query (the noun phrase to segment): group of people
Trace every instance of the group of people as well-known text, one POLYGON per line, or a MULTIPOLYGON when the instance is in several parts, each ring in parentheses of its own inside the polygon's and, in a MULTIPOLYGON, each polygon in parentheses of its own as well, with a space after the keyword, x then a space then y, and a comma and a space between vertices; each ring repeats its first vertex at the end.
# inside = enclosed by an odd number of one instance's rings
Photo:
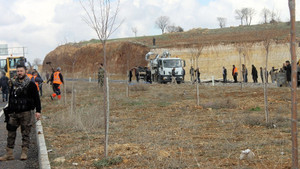
POLYGON ((152 83, 151 74, 151 70, 147 67, 137 67, 137 66, 129 70, 128 75, 128 82, 131 83, 132 81, 133 73, 133 71, 136 78, 136 80, 139 84, 139 80, 142 78, 146 81, 144 82, 152 83), (142 75, 139 73, 143 73, 142 75))
POLYGON ((190 69, 191 82, 193 83, 197 82, 200 83, 200 73, 201 75, 200 70, 198 66, 195 70, 192 65, 190 69))
MULTIPOLYGON (((268 83, 269 75, 270 75, 272 84, 273 83, 275 83, 278 69, 275 69, 273 66, 270 71, 266 71, 268 70, 265 68, 260 67, 260 74, 261 82, 264 83, 264 82, 268 83)), ((282 69, 281 67, 279 71, 280 72, 284 72, 286 76, 286 80, 288 85, 292 84, 291 83, 291 66, 289 61, 286 61, 283 65, 282 69)), ((242 69, 241 71, 242 81, 246 83, 248 82, 248 69, 247 69, 245 64, 242 64, 242 69)), ((251 73, 254 84, 258 82, 258 72, 255 66, 252 63, 252 68, 251 73)), ((237 79, 238 75, 238 70, 236 66, 234 65, 233 64, 232 72, 232 76, 235 83, 239 82, 238 81, 237 79)), ((226 83, 227 81, 227 70, 224 66, 223 68, 222 74, 223 76, 223 82, 226 83)))

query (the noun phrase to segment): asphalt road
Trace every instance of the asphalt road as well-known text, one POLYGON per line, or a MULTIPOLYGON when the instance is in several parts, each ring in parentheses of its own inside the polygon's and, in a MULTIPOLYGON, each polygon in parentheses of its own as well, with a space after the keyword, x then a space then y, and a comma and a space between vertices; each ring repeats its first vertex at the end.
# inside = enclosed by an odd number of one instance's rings
MULTIPOLYGON (((35 130, 35 126, 34 126, 31 131, 31 140, 30 147, 28 153, 28 159, 23 161, 20 160, 21 150, 21 137, 20 126, 17 131, 17 136, 15 144, 14 152, 14 156, 15 160, 7 161, 1 161, 0 164, 0 169, 37 169, 39 168, 38 157, 38 153, 36 141, 35 130)), ((5 148, 6 146, 7 140, 6 142, 7 136, 6 123, 4 123, 4 113, 0 118, 0 156, 4 155, 6 152, 5 148)), ((4 109, 3 108, 6 104, 6 102, 4 102, 0 101, 0 110, 4 109)))

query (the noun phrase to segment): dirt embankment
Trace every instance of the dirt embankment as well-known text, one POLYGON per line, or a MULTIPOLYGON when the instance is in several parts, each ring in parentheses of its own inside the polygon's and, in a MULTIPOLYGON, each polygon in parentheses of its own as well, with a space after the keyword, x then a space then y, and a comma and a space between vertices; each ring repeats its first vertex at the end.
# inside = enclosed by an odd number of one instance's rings
MULTIPOLYGON (((109 73, 112 75, 119 75, 124 76, 129 68, 136 66, 146 66, 147 64, 144 58, 146 53, 151 49, 169 49, 167 50, 178 49, 197 48, 200 46, 207 48, 217 46, 217 47, 229 45, 235 46, 235 48, 240 48, 248 44, 252 45, 256 43, 264 42, 268 39, 273 39, 274 44, 287 43, 289 39, 289 31, 290 27, 288 23, 278 23, 276 24, 268 24, 245 26, 232 27, 217 29, 195 29, 184 32, 176 33, 170 33, 154 36, 147 36, 109 40, 107 44, 107 59, 109 73), (152 40, 154 37, 156 40, 156 45, 153 47, 152 40)), ((103 63, 103 48, 101 43, 97 40, 92 39, 91 41, 69 44, 60 46, 46 56, 43 63, 43 72, 51 71, 50 67, 45 63, 51 61, 54 67, 61 66, 64 72, 72 73, 72 65, 74 65, 74 72, 79 74, 80 77, 87 77, 87 75, 94 77, 99 67, 100 63, 103 63)), ((300 22, 297 22, 296 26, 300 29, 300 22)), ((235 54, 229 53, 230 56, 235 54)), ((190 59, 186 59, 188 62, 190 59)), ((189 62, 187 65, 191 65, 189 62)))
MULTIPOLYGON (((45 63, 50 62, 54 68, 60 66, 64 72, 71 73, 74 66, 74 73, 79 73, 79 76, 88 77, 85 75, 91 75, 95 74, 98 70, 100 64, 104 62, 103 52, 103 48, 102 44, 99 43, 95 44, 80 45, 76 44, 69 44, 60 46, 46 56, 43 62, 43 72, 51 72, 51 67, 45 63)), ((107 44, 107 61, 109 73, 112 75, 124 75, 128 69, 137 66, 146 66, 145 55, 150 49, 145 46, 128 42, 112 42, 107 44)))

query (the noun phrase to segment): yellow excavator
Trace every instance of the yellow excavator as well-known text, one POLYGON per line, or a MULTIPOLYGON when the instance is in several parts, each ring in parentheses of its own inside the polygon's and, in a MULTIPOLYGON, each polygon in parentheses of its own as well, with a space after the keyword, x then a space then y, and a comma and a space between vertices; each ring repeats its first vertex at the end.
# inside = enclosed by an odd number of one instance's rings
POLYGON ((25 64, 26 60, 27 59, 23 56, 15 56, 9 55, 11 56, 0 56, 0 70, 6 74, 6 75, 9 79, 14 77, 17 73, 16 68, 18 64, 25 64))

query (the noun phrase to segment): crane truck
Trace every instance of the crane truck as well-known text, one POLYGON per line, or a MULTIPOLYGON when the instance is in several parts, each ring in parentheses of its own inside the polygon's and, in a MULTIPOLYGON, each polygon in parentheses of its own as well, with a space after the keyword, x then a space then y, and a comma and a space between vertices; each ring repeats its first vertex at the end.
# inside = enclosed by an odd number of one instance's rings
POLYGON ((175 72, 176 82, 179 84, 183 82, 183 80, 184 72, 183 67, 185 67, 185 61, 179 58, 171 58, 171 54, 167 51, 164 51, 161 57, 159 54, 157 54, 152 52, 148 52, 145 57, 145 60, 149 62, 148 65, 150 69, 151 73, 151 79, 153 82, 164 83, 171 82, 172 80, 172 69, 175 68, 175 72))

